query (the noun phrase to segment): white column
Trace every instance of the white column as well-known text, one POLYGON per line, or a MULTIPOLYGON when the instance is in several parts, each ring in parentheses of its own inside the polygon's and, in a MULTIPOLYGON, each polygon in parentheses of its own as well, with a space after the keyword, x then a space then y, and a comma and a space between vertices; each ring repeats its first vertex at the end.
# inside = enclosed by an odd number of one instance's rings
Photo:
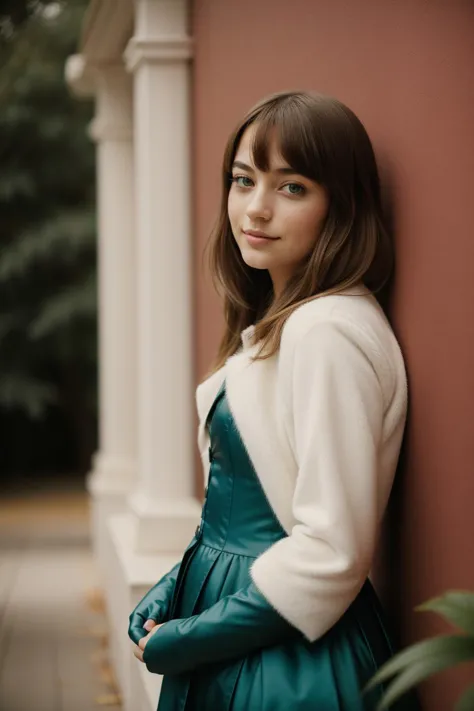
POLYGON ((135 35, 130 41, 125 52, 126 67, 134 74, 134 129, 136 208, 138 328, 138 463, 139 485, 129 503, 136 522, 135 550, 139 553, 181 552, 190 540, 199 517, 200 506, 193 495, 194 440, 193 423, 194 408, 191 305, 190 168, 189 60, 191 56, 191 42, 187 33, 187 0, 136 0, 135 35))
POLYGON ((100 572, 103 573, 108 558, 106 526, 110 515, 125 510, 127 499, 135 482, 137 445, 136 302, 136 277, 134 229, 134 176, 132 114, 132 81, 122 65, 111 65, 95 70, 96 114, 89 132, 97 144, 98 247, 99 384, 99 450, 94 459, 94 466, 87 483, 92 497, 92 514, 94 529, 94 543, 98 558, 100 572))

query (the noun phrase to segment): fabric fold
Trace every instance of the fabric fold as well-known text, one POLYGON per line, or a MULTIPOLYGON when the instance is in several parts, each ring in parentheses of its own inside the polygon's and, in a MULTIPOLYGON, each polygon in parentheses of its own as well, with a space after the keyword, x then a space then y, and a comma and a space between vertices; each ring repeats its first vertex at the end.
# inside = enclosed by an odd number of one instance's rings
POLYGON ((292 637, 299 636, 299 632, 285 621, 266 600, 254 584, 250 583, 246 588, 224 598, 203 612, 186 619, 171 620, 163 625, 150 639, 145 648, 144 657, 145 664, 150 672, 162 674, 181 674, 207 664, 240 658, 248 655, 259 649, 279 643, 292 637))

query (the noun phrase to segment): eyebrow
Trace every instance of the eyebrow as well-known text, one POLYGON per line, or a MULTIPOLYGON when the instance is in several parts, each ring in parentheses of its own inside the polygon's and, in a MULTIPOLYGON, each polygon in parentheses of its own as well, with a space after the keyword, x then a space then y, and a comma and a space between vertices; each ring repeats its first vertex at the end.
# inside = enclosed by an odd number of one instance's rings
MULTIPOLYGON (((299 173, 290 167, 281 167, 276 169, 273 171, 269 171, 284 175, 291 174, 297 174, 299 173)), ((232 168, 240 168, 247 171, 254 172, 254 168, 242 162, 238 161, 234 161, 232 168)))

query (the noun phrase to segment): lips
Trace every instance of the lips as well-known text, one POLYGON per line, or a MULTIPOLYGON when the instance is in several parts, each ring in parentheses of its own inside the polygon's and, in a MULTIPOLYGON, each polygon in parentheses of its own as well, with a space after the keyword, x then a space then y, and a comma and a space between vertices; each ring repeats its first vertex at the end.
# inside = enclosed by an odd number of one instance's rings
POLYGON ((271 240, 275 240, 279 238, 275 237, 274 237, 262 231, 256 230, 244 230, 244 234, 245 234, 251 237, 255 237, 257 238, 271 240))

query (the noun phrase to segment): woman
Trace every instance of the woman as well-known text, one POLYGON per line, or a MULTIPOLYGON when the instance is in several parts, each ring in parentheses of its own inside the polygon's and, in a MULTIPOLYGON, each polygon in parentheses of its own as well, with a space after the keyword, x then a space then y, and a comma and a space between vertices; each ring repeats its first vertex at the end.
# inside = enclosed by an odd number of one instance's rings
MULTIPOLYGON (((381 521, 393 481, 406 418, 407 390, 403 356, 383 311, 373 294, 388 281, 392 265, 391 247, 382 220, 378 174, 371 143, 359 119, 339 101, 322 95, 288 92, 268 97, 251 110, 230 138, 224 155, 222 211, 211 241, 211 270, 223 290, 226 325, 214 372, 198 387, 199 443, 207 484, 201 523, 181 562, 144 597, 131 615, 129 631, 137 655, 151 672, 165 674, 158 711, 358 711, 375 709, 382 690, 363 693, 364 685, 392 653, 378 601, 368 578, 381 521)), ((409 709, 408 699, 398 708, 409 709)))

